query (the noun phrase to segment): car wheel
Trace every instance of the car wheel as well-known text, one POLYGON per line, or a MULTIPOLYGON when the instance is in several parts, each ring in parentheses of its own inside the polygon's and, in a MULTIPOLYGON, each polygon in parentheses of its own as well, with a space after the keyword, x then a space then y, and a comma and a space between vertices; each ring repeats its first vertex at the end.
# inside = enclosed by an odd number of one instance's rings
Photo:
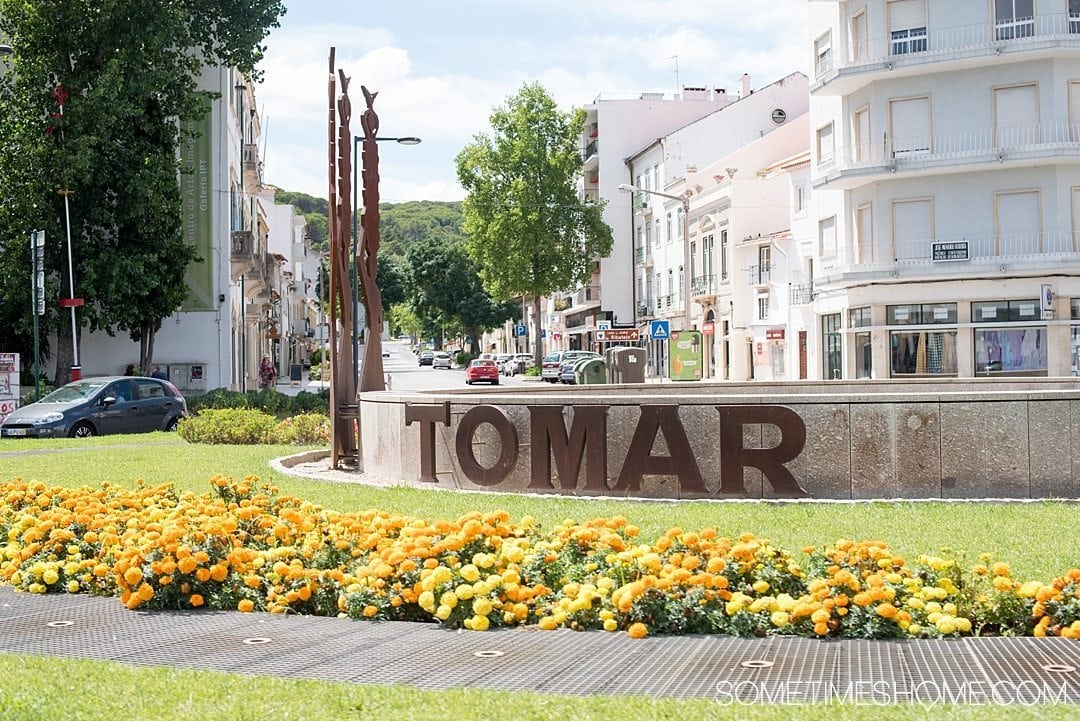
POLYGON ((76 438, 84 438, 96 436, 96 432, 93 426, 85 422, 80 422, 73 427, 69 433, 69 437, 76 438))
POLYGON ((468 379, 465 380, 466 385, 471 385, 472 383, 472 381, 468 379))
POLYGON ((165 432, 173 432, 177 431, 179 423, 179 417, 173 417, 167 424, 165 428, 165 432))
POLYGON ((497 379, 496 379, 492 381, 493 386, 494 385, 499 385, 500 383, 501 382, 497 379))

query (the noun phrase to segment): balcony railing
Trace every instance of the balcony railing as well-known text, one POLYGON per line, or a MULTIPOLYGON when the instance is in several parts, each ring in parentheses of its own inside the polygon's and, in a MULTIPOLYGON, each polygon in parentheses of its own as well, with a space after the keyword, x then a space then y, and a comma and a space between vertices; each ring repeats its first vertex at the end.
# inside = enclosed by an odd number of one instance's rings
POLYGON ((748 268, 748 283, 751 285, 766 285, 770 283, 771 265, 753 265, 748 268))
POLYGON ((639 303, 637 310, 637 316, 639 319, 644 318, 650 318, 655 316, 655 304, 654 300, 649 302, 639 303))
POLYGON ((1080 13, 1053 13, 1034 16, 985 21, 968 25, 933 28, 921 27, 895 31, 886 36, 849 43, 844 47, 835 47, 830 50, 827 67, 817 69, 819 78, 833 70, 885 63, 909 58, 922 63, 937 56, 964 51, 995 50, 1004 42, 1023 42, 1055 38, 1080 44, 1080 13))
POLYGON ((947 159, 952 160, 976 159, 981 156, 1002 155, 1010 151, 1031 151, 1073 148, 1080 150, 1080 122, 1055 121, 998 128, 978 129, 890 138, 875 142, 859 143, 841 147, 833 152, 822 152, 818 162, 818 169, 850 169, 897 164, 909 160, 947 159))
POLYGON ((960 270, 963 262, 998 261, 1023 262, 1028 263, 1074 261, 1080 256, 1080 233, 1073 231, 1055 231, 932 239, 873 245, 857 245, 839 253, 835 256, 821 259, 821 267, 828 269, 845 269, 862 271, 887 270, 913 266, 945 265, 960 270))
POLYGON ((813 284, 798 284, 796 285, 791 285, 789 289, 789 304, 793 306, 802 305, 807 305, 813 302, 814 288, 813 284))
POLYGON ((598 138, 592 140, 586 145, 584 150, 582 153, 582 159, 586 160, 598 153, 598 138))
POLYGON ((717 287, 716 276, 711 275, 699 276, 694 278, 692 283, 691 290, 693 297, 716 295, 717 291, 717 287))
POLYGON ((639 265, 651 265, 653 261, 651 246, 638 246, 635 250, 635 263, 639 265))

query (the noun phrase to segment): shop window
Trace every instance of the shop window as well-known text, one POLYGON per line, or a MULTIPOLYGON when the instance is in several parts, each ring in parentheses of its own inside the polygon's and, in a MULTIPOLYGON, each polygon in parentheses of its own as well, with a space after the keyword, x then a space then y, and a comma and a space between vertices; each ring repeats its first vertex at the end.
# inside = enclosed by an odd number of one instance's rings
POLYGON ((975 376, 1047 376, 1047 341, 1045 328, 1021 328, 1012 327, 978 329, 974 331, 975 376))
POLYGON ((957 376, 956 330, 928 331, 890 331, 891 363, 891 377, 957 376))
POLYGON ((1041 320, 1041 305, 1038 299, 979 302, 972 302, 972 323, 1029 322, 1041 320))
POLYGON ((919 325, 942 324, 955 324, 957 320, 957 305, 953 303, 939 303, 935 304, 914 304, 887 306, 887 325, 919 325))
POLYGON ((860 308, 854 308, 849 310, 849 327, 856 328, 867 327, 871 325, 871 311, 870 307, 862 307, 860 308))
POLYGON ((867 332, 862 332, 853 334, 853 339, 855 354, 855 377, 861 379, 872 377, 872 362, 871 333, 867 332))
POLYGON ((841 313, 822 316, 822 346, 824 350, 823 369, 825 379, 843 379, 842 361, 841 313))

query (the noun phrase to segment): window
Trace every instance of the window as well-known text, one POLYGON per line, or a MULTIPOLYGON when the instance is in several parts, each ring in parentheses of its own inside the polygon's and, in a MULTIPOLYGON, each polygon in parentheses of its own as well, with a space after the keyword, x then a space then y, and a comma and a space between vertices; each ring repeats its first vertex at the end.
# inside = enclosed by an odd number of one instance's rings
POLYGON ((702 266, 703 274, 712 284, 713 268, 714 236, 711 234, 702 239, 702 266))
POLYGON ((869 121, 869 111, 868 107, 864 107, 855 112, 853 120, 854 144, 854 150, 853 159, 857 162, 865 162, 871 159, 871 141, 869 121))
POLYGON ((953 303, 938 303, 936 304, 916 304, 894 305, 886 307, 887 321, 888 325, 914 325, 957 324, 957 305, 953 303))
MULTIPOLYGON (((1080 141, 1080 82, 1076 81, 1069 82, 1069 114, 1070 140, 1074 142, 1080 141)), ((1080 15, 1076 21, 1080 24, 1080 15)), ((1080 27, 1075 31, 1080 33, 1080 27)))
POLYGON ((1041 319, 1041 305, 1039 299, 1025 299, 1023 300, 1009 300, 982 302, 972 302, 972 323, 1003 322, 1029 322, 1041 319))
POLYGON ((646 220, 643 224, 644 230, 644 244, 646 247, 652 245, 652 223, 646 220))
POLYGON ((691 241, 690 246, 690 275, 694 288, 698 288, 698 280, 699 276, 696 272, 698 267, 697 254, 697 241, 691 241))
POLYGON ((860 308, 854 308, 849 310, 849 324, 851 328, 859 328, 871 326, 871 311, 870 307, 862 307, 860 308))
POLYGON ((676 210, 676 221, 677 231, 680 238, 685 231, 684 221, 686 223, 682 206, 679 206, 676 210))
POLYGON ((685 305, 686 289, 686 281, 684 267, 685 266, 681 265, 678 268, 678 281, 679 303, 680 306, 685 305))
POLYGON ((999 255, 1017 255, 1038 253, 1042 251, 1041 236, 1040 191, 1034 191, 996 193, 998 242, 996 250, 999 255))
POLYGON ((836 220, 835 216, 819 220, 819 255, 822 257, 834 257, 837 251, 836 236, 836 220))
POLYGON ((1034 36, 1034 0, 995 0, 995 40, 1007 40, 1034 36))
POLYGON ((794 186, 794 208, 796 213, 803 213, 806 209, 806 187, 800 184, 794 186))
POLYGON ((957 376, 956 330, 933 331, 929 330, 920 331, 890 331, 891 369, 891 377, 957 376))
MULTIPOLYGON (((973 334, 974 344, 975 376, 1003 375, 1022 376, 1047 376, 1047 339, 1045 326, 1023 327, 1007 326, 995 328, 977 328, 973 334)), ((1014 322, 1032 322, 1041 320, 1041 305, 1038 299, 972 302, 972 322, 982 324, 1014 322)))
POLYGON ((760 321, 767 321, 769 317, 769 294, 763 294, 758 296, 757 301, 757 319, 760 321))
POLYGON ((872 378, 872 352, 871 333, 867 332, 860 332, 853 335, 853 341, 855 353, 855 377, 859 379, 872 378))
POLYGON ((928 47, 927 40, 927 21, 925 0, 890 0, 887 5, 888 21, 891 44, 890 55, 902 55, 926 51, 928 47))
POLYGON ((1037 84, 1021 85, 993 89, 995 136, 995 147, 1014 148, 1039 143, 1039 114, 1037 84))
POLYGON ((856 257, 859 262, 874 262, 874 253, 872 229, 872 206, 868 204, 857 208, 855 220, 856 241, 856 257))
POLYGON ((673 213, 669 211, 666 215, 667 227, 667 234, 670 242, 676 236, 676 232, 674 228, 674 218, 673 213))
POLYGON ((822 346, 824 350, 823 359, 823 371, 825 379, 839 379, 843 378, 842 363, 841 313, 822 316, 822 346))
POLYGON ((833 123, 829 124, 817 130, 817 147, 818 165, 826 165, 830 163, 834 160, 835 148, 833 134, 833 123))
POLYGON ((1072 187, 1072 241, 1068 250, 1075 252, 1080 245, 1080 187, 1072 187))
POLYGON ((758 270, 756 282, 762 284, 770 282, 771 262, 771 246, 765 245, 758 248, 758 270))
POLYGON ((1080 33, 1080 0, 1069 0, 1068 10, 1069 14, 1069 33, 1080 33))
POLYGON ((667 274, 667 296, 666 305, 671 306, 673 302, 672 298, 673 298, 675 292, 674 277, 674 272, 672 269, 668 269, 667 274))
POLYGON ((869 57, 868 46, 867 14, 865 8, 852 17, 851 24, 851 59, 856 62, 864 61, 869 57))
POLYGON ((659 218, 654 219, 655 243, 658 247, 661 243, 661 222, 659 218))
POLYGON ((831 31, 815 41, 815 67, 816 77, 820 78, 823 74, 827 72, 832 68, 831 45, 831 31))
POLYGON ((890 101, 890 127, 893 158, 926 155, 931 152, 931 140, 930 97, 919 97, 890 101))
POLYGON ((720 230, 721 241, 720 254, 721 276, 721 280, 727 280, 728 276, 728 233, 727 229, 720 230))
POLYGON ((894 201, 892 205, 893 239, 893 259, 898 260, 930 257, 931 244, 934 237, 934 211, 932 199, 919 199, 917 200, 894 201))

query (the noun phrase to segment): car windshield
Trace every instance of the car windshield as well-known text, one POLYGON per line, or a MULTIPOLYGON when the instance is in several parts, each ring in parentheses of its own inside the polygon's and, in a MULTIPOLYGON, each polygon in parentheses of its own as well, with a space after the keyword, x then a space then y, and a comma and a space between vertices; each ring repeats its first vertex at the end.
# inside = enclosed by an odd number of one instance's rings
POLYGON ((55 390, 42 398, 39 402, 50 403, 73 403, 80 402, 89 398, 104 386, 106 382, 100 381, 78 381, 64 386, 55 390))

